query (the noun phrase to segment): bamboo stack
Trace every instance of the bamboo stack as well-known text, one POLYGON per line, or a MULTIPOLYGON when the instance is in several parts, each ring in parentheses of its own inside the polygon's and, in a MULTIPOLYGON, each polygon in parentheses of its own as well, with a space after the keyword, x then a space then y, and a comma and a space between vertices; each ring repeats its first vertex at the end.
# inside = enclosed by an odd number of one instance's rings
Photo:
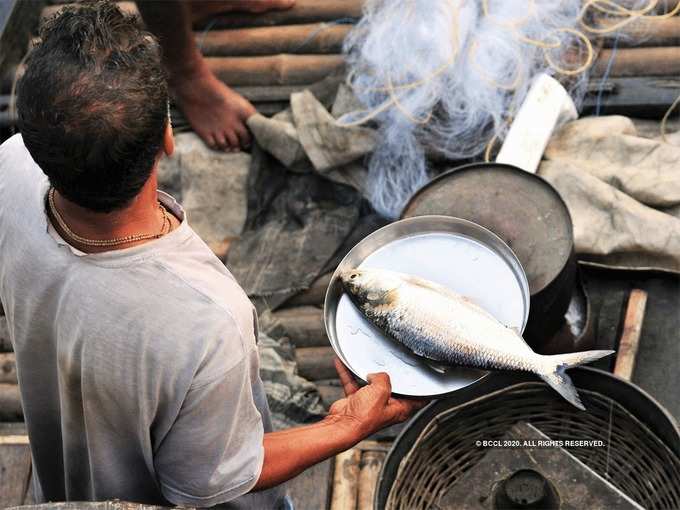
MULTIPOLYGON (((342 42, 352 26, 351 21, 360 18, 363 0, 298 0, 293 9, 259 14, 232 14, 216 16, 197 25, 195 34, 197 43, 217 76, 247 98, 265 115, 277 113, 288 106, 290 94, 302 90, 343 67, 342 42)), ((680 66, 680 16, 666 19, 642 18, 622 28, 618 36, 614 33, 602 35, 602 47, 591 68, 591 98, 586 101, 587 109, 597 95, 606 97, 608 106, 616 108, 618 113, 635 115, 645 104, 657 112, 662 105, 670 105, 677 95, 680 66), (606 73, 607 84, 601 79, 606 73), (624 109, 628 106, 634 109, 629 112, 624 109)), ((43 17, 54 14, 66 2, 58 0, 58 4, 45 7, 43 17)), ((126 12, 137 13, 135 2, 123 1, 118 3, 126 12)), ((679 0, 671 0, 666 3, 666 10, 674 9, 679 0)), ((601 23, 612 25, 621 20, 611 19, 601 23)))
POLYGON ((375 492, 380 472, 390 445, 386 443, 367 440, 360 443, 353 448, 336 456, 334 471, 330 510, 372 510, 375 492))
MULTIPOLYGON (((591 78, 588 95, 584 104, 584 113, 588 113, 597 108, 599 102, 601 114, 619 114, 634 116, 660 118, 680 94, 680 15, 664 19, 649 17, 643 17, 601 37, 601 49, 591 70, 591 78)), ((611 18, 595 24, 602 27, 615 26, 623 20, 615 18, 611 18)), ((665 4, 668 11, 678 6, 678 0, 672 0, 665 4)))

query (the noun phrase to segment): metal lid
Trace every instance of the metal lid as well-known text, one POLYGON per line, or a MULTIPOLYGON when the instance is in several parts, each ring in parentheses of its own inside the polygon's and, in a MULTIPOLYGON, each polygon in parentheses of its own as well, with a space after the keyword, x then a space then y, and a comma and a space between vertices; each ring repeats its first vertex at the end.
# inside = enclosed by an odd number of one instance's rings
POLYGON ((539 176, 523 171, 511 165, 489 163, 468 165, 447 172, 434 179, 415 194, 403 210, 402 218, 436 214, 451 216, 466 219, 479 224, 497 234, 516 254, 526 272, 532 296, 541 291, 558 276, 568 261, 573 249, 573 228, 568 210, 563 200, 554 188, 539 176))

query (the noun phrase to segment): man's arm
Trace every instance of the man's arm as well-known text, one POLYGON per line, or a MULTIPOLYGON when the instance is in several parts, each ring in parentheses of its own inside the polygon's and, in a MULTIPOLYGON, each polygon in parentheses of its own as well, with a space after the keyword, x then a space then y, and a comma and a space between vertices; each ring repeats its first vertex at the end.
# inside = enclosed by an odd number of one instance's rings
POLYGON ((264 435, 264 464, 258 481, 253 490, 263 490, 282 483, 296 476, 306 469, 349 448, 380 429, 405 420, 416 410, 424 405, 423 401, 392 398, 389 376, 385 373, 368 375, 369 385, 360 388, 344 365, 336 358, 336 366, 347 397, 332 404, 328 417, 316 424, 270 433, 264 435))

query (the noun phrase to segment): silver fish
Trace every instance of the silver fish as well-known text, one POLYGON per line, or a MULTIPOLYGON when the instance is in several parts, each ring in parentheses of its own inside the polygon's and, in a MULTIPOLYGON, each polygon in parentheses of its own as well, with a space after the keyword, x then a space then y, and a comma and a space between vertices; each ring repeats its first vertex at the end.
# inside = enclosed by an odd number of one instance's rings
POLYGON ((528 371, 538 375, 568 401, 581 410, 585 409, 571 380, 564 370, 613 354, 612 350, 595 350, 559 355, 540 355, 534 352, 515 329, 504 326, 489 313, 469 299, 433 282, 410 275, 379 269, 353 269, 342 273, 340 277, 344 287, 354 303, 369 320, 391 337, 422 358, 446 365, 456 365, 483 369, 528 371))

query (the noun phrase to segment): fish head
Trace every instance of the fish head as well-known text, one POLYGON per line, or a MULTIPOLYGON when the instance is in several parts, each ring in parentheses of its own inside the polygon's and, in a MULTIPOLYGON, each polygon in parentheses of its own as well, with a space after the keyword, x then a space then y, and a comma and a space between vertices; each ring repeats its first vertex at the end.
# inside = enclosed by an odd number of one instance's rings
POLYGON ((392 272, 374 269, 351 269, 340 273, 340 279, 346 292, 350 295, 355 304, 368 313, 378 307, 383 308, 391 303, 395 296, 395 292, 403 282, 392 272))

